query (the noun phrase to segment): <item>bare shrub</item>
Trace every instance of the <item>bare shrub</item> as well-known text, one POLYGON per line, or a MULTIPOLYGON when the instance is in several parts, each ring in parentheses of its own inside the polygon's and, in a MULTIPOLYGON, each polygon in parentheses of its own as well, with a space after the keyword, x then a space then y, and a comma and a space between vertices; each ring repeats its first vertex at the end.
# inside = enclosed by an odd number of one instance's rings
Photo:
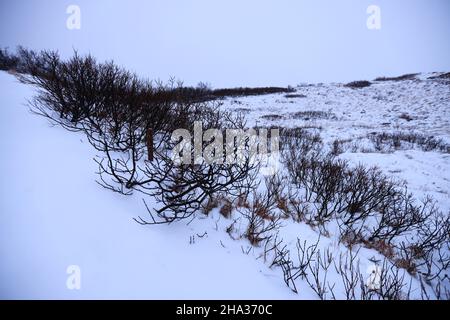
POLYGON ((305 199, 300 196, 298 190, 290 187, 288 189, 287 196, 288 200, 287 201, 287 212, 292 219, 296 222, 305 222, 310 216, 309 203, 307 203, 305 199))
POLYGON ((359 262, 360 261, 356 260, 358 251, 349 250, 345 255, 340 254, 338 263, 335 260, 334 264, 336 272, 341 276, 346 298, 348 300, 353 300, 357 299, 357 290, 358 286, 365 286, 359 267, 359 262))
POLYGON ((398 267, 414 274, 421 272, 431 278, 447 268, 449 259, 442 250, 438 260, 436 250, 448 244, 448 222, 437 209, 433 200, 428 197, 419 204, 406 189, 402 189, 397 182, 387 177, 379 168, 362 166, 350 167, 346 162, 322 153, 322 142, 312 143, 311 135, 299 130, 291 136, 284 137, 283 161, 286 165, 290 180, 297 189, 288 191, 290 217, 295 221, 303 221, 319 228, 322 232, 326 233, 326 223, 336 218, 340 228, 340 241, 350 248, 360 245, 374 249, 389 259, 398 267), (402 242, 410 238, 416 239, 402 250, 402 242), (441 261, 440 266, 435 266, 437 260, 441 261))
POLYGON ((239 87, 241 88, 218 89, 213 90, 213 95, 217 97, 225 97, 227 96, 232 97, 245 96, 258 95, 262 95, 280 93, 288 93, 295 92, 295 89, 290 87, 285 88, 279 87, 265 87, 253 88, 243 87, 245 88, 239 87))
POLYGON ((436 209, 435 204, 431 198, 426 198, 420 205, 416 205, 412 196, 405 188, 404 192, 397 192, 379 207, 380 212, 379 219, 376 225, 372 227, 368 240, 373 241, 377 239, 386 241, 387 243, 391 243, 394 238, 412 231, 417 231, 423 223, 427 222, 428 219, 436 213, 436 209))
POLYGON ((445 281, 450 285, 450 280, 447 273, 450 266, 450 257, 449 253, 450 245, 450 218, 439 211, 435 211, 424 222, 419 225, 415 236, 412 241, 406 242, 402 242, 398 249, 399 260, 406 263, 407 271, 411 273, 419 272, 425 283, 431 286, 433 281, 441 282, 445 281))
POLYGON ((279 227, 280 216, 273 212, 273 204, 268 193, 263 194, 255 193, 253 197, 253 202, 250 209, 237 209, 247 221, 247 226, 245 236, 250 242, 252 245, 257 246, 262 242, 270 238, 272 234, 276 232, 279 227))
POLYGON ((341 229, 339 237, 339 242, 343 244, 348 248, 351 250, 355 247, 356 247, 362 243, 364 243, 364 237, 360 231, 354 230, 353 226, 349 227, 344 227, 344 229, 340 225, 341 229))
POLYGON ((287 166, 291 177, 294 183, 305 191, 305 200, 313 203, 316 209, 313 215, 314 220, 322 224, 334 217, 341 217, 345 225, 352 224, 359 220, 364 220, 389 198, 394 191, 395 184, 391 181, 377 168, 366 168, 360 165, 354 168, 349 168, 347 162, 329 157, 316 156, 309 159, 302 158, 298 159, 289 158, 289 154, 287 158, 287 166))
POLYGON ((331 147, 331 149, 330 154, 333 156, 337 156, 345 152, 344 151, 343 145, 347 142, 345 141, 340 139, 336 139, 332 142, 331 147))
POLYGON ((439 75, 429 77, 428 79, 442 79, 447 80, 445 79, 450 79, 450 72, 446 72, 448 73, 444 73, 439 75))
POLYGON ((306 281, 310 287, 317 295, 321 300, 326 300, 329 292, 333 298, 336 298, 333 291, 335 284, 330 284, 327 280, 328 269, 331 265, 333 261, 333 256, 329 249, 326 249, 322 255, 319 249, 315 256, 314 264, 309 262, 308 267, 309 273, 305 277, 306 281))
POLYGON ((19 61, 18 57, 10 53, 7 48, 0 48, 0 70, 11 71, 16 71, 19 61))
POLYGON ((298 265, 291 260, 290 252, 287 248, 287 244, 281 247, 281 243, 277 243, 274 247, 275 254, 271 266, 278 266, 282 268, 285 283, 293 292, 298 293, 297 287, 295 281, 299 278, 307 278, 309 267, 315 258, 320 237, 319 237, 316 243, 308 246, 306 241, 302 242, 298 237, 296 244, 298 265))
POLYGON ((378 239, 370 241, 366 241, 365 239, 362 239, 362 243, 364 243, 366 248, 373 249, 380 253, 387 258, 391 259, 395 258, 395 249, 393 245, 387 242, 383 239, 378 239))
POLYGON ((284 282, 294 293, 298 293, 297 287, 295 281, 298 276, 298 274, 293 275, 293 269, 294 265, 290 257, 290 253, 288 249, 287 250, 287 245, 281 246, 281 243, 274 245, 273 251, 275 251, 274 258, 272 262, 271 267, 276 266, 280 267, 282 269, 284 282))
POLYGON ((212 197, 207 200, 207 201, 202 207, 202 212, 206 215, 207 215, 214 209, 218 207, 219 207, 220 203, 220 199, 219 199, 216 197, 212 197))
POLYGON ((322 224, 330 220, 338 211, 343 211, 339 208, 342 206, 341 198, 338 197, 343 187, 342 183, 347 171, 347 162, 340 160, 335 160, 331 158, 326 158, 322 160, 314 160, 307 163, 305 169, 306 169, 302 185, 306 191, 306 199, 313 202, 316 208, 313 219, 320 224, 322 224))
MULTIPOLYGON (((173 129, 190 127, 197 120, 202 121, 205 128, 223 128, 228 127, 243 128, 245 124, 240 116, 233 117, 228 113, 220 111, 217 103, 196 102, 187 98, 179 83, 172 82, 167 86, 157 82, 155 86, 122 69, 112 63, 97 63, 92 56, 80 57, 77 53, 67 61, 61 61, 57 53, 49 51, 35 52, 21 49, 19 53, 21 62, 26 72, 17 76, 21 82, 37 86, 40 90, 38 95, 32 102, 33 111, 70 130, 84 132, 89 141, 100 154, 96 160, 99 166, 99 184, 108 189, 125 194, 130 194, 135 190, 154 197, 160 205, 158 209, 148 209, 151 218, 149 222, 139 218, 139 223, 167 223, 189 217, 207 201, 217 193, 226 192, 232 195, 250 188, 249 175, 259 165, 250 162, 249 156, 238 164, 224 164, 210 165, 205 163, 193 165, 174 165, 170 153, 175 144, 169 139, 173 129), (151 150, 152 156, 146 154, 151 150)), ((199 88, 204 91, 208 88, 199 88)))
POLYGON ((362 88, 367 87, 371 85, 371 82, 363 80, 361 81, 354 81, 346 84, 343 86, 348 87, 354 89, 362 88))
POLYGON ((409 291, 405 292, 407 285, 405 281, 405 273, 401 271, 391 264, 385 259, 381 265, 376 265, 375 274, 368 277, 363 275, 359 268, 359 260, 356 259, 358 251, 350 251, 344 255, 340 255, 338 263, 335 262, 335 268, 342 281, 346 298, 348 300, 354 300, 358 299, 365 300, 397 300, 409 298, 409 291))
POLYGON ((279 229, 280 223, 281 215, 277 213, 275 209, 279 208, 280 203, 284 197, 284 187, 281 176, 276 175, 272 175, 274 176, 266 177, 264 181, 265 187, 263 192, 253 192, 248 205, 238 206, 237 209, 246 220, 248 222, 245 237, 250 241, 252 245, 258 245, 263 241, 267 240, 271 233, 275 233, 279 229))
POLYGON ((217 194, 225 194, 229 197, 237 198, 242 194, 244 189, 248 191, 253 189, 255 176, 258 171, 259 164, 251 162, 249 156, 242 162, 231 164, 206 164, 174 165, 170 157, 160 157, 152 162, 145 162, 145 167, 142 171, 146 178, 140 181, 135 187, 135 189, 156 199, 160 206, 158 209, 148 210, 151 220, 145 222, 141 217, 139 222, 143 224, 168 223, 190 217, 198 210, 207 199, 217 194))
POLYGON ((283 159, 286 161, 292 161, 300 159, 305 158, 312 154, 318 154, 322 150, 323 146, 322 140, 319 133, 311 133, 305 128, 299 127, 294 128, 283 128, 280 132, 280 147, 283 152, 283 159))
POLYGON ((372 213, 378 209, 381 205, 385 205, 386 201, 389 201, 395 192, 396 184, 385 176, 378 167, 367 168, 359 164, 358 166, 345 172, 344 177, 343 188, 337 191, 340 193, 338 202, 341 204, 338 213, 342 214, 345 226, 366 218, 372 213))
POLYGON ((405 272, 400 270, 394 266, 389 264, 388 260, 383 260, 382 264, 379 268, 379 272, 377 281, 376 286, 369 287, 362 285, 361 288, 361 295, 362 299, 367 300, 407 300, 409 297, 409 290, 405 292, 408 286, 405 280, 405 272))

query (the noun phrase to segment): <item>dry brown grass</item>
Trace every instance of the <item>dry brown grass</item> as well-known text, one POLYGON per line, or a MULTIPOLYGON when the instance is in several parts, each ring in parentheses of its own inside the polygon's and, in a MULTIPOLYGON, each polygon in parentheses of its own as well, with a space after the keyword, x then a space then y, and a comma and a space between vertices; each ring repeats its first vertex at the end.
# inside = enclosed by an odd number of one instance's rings
POLYGON ((255 203, 253 205, 254 210, 256 215, 264 219, 264 220, 273 221, 274 219, 273 215, 270 214, 270 209, 262 203, 258 202, 260 201, 255 201, 255 203))
POLYGON ((207 202, 202 208, 202 210, 205 215, 209 215, 209 214, 213 209, 218 207, 219 205, 219 200, 215 197, 210 197, 207 202))
POLYGON ((390 244, 383 240, 377 240, 375 241, 363 241, 364 244, 367 248, 376 250, 377 251, 384 256, 389 259, 393 259, 395 255, 394 247, 390 244))
POLYGON ((247 198, 245 195, 240 195, 237 200, 237 202, 236 206, 239 208, 244 208, 248 209, 250 208, 250 204, 248 203, 247 198))
POLYGON ((233 212, 233 207, 232 202, 228 199, 224 199, 223 202, 223 204, 219 212, 220 212, 221 216, 222 215, 226 218, 230 218, 231 216, 232 210, 233 212))
POLYGON ((398 258, 399 259, 394 259, 394 264, 397 268, 401 268, 406 270, 409 274, 414 275, 417 273, 417 268, 415 263, 412 259, 398 258))

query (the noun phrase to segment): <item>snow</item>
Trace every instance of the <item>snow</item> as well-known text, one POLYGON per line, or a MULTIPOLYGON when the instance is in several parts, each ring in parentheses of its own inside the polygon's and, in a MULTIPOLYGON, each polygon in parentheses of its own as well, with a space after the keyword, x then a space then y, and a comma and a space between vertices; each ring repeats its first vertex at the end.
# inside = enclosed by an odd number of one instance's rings
MULTIPOLYGON (((139 195, 123 196, 101 188, 95 181, 97 166, 93 159, 96 153, 82 135, 49 126, 47 121, 30 113, 24 103, 33 96, 33 90, 18 83, 12 75, 0 73, 1 100, 0 129, 0 169, 0 298, 47 299, 135 298, 142 299, 318 299, 311 288, 302 280, 297 283, 299 294, 295 294, 285 285, 280 268, 271 267, 262 257, 263 248, 253 247, 239 233, 244 226, 238 223, 236 240, 224 231, 238 216, 236 212, 227 220, 215 209, 207 216, 198 214, 196 219, 167 225, 142 226, 132 220, 139 215, 145 218, 145 210, 139 195), (81 290, 69 290, 66 285, 68 275, 66 271, 71 264, 81 268, 81 290)), ((349 139, 368 143, 364 140, 369 132, 409 130, 432 134, 450 143, 450 86, 444 81, 433 81, 422 75, 417 80, 377 82, 364 89, 351 89, 339 84, 297 86, 297 91, 307 98, 285 98, 284 94, 226 99, 222 107, 233 110, 245 109, 251 124, 287 127, 303 126, 319 132, 326 144, 336 139, 349 139), (311 110, 329 112, 329 117, 317 119, 292 119, 291 113, 311 110), (408 122, 398 117, 405 112, 416 119, 408 122), (279 120, 267 120, 264 115, 281 115, 279 120)), ((347 150, 339 156, 356 164, 377 165, 387 173, 405 181, 410 191, 420 198, 428 194, 434 196, 443 212, 450 211, 450 176, 448 172, 450 155, 440 152, 409 149, 388 153, 364 152, 347 150)), ((284 219, 278 235, 288 247, 295 250, 297 239, 310 245, 317 241, 320 233, 308 225, 284 219)), ((321 236, 318 246, 322 253, 328 249, 335 258, 348 253, 348 249, 337 241, 337 226, 330 225, 328 237, 321 236)), ((370 268, 373 258, 382 260, 382 256, 374 250, 361 247, 357 255, 362 274, 370 268)), ((327 281, 336 283, 335 292, 338 298, 344 298, 341 280, 331 266, 327 281)), ((412 296, 417 293, 419 283, 412 278, 412 296)))
POLYGON ((227 99, 225 106, 232 109, 249 109, 248 118, 258 120, 258 125, 266 125, 281 124, 288 127, 301 126, 321 126, 325 131, 324 137, 330 140, 337 138, 341 139, 355 138, 367 132, 382 130, 406 130, 410 129, 448 139, 450 135, 450 89, 449 84, 446 80, 439 81, 426 78, 433 74, 427 74, 422 80, 392 81, 372 82, 371 86, 359 89, 346 88, 341 84, 324 84, 298 85, 296 94, 301 94, 307 96, 303 98, 287 98, 282 95, 274 95, 227 99), (308 120, 287 118, 279 121, 268 121, 261 118, 263 115, 274 114, 282 116, 294 112, 311 110, 331 113, 329 119, 312 119, 308 120), (417 120, 408 122, 398 117, 403 113, 409 114, 417 120))

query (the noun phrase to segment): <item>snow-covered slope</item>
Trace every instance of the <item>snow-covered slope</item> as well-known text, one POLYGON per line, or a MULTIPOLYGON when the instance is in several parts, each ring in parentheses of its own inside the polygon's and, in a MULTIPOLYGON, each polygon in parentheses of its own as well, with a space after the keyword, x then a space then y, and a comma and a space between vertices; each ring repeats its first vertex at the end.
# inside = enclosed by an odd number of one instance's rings
MULTIPOLYGON (((29 113, 25 101, 34 95, 31 89, 20 84, 8 73, 0 73, 1 100, 0 105, 0 168, 1 172, 0 193, 0 298, 187 298, 309 299, 318 297, 304 281, 298 284, 299 293, 295 294, 285 285, 280 268, 271 268, 261 254, 261 248, 253 248, 245 238, 232 239, 226 231, 233 219, 226 219, 215 210, 208 216, 198 215, 195 220, 159 226, 142 226, 133 221, 133 217, 146 215, 139 195, 124 197, 101 188, 95 181, 97 166, 93 159, 95 153, 83 135, 68 132, 58 127, 50 127, 47 121, 29 113), (81 290, 69 290, 66 285, 67 266, 78 265, 81 271, 81 290)), ((431 193, 445 213, 450 209, 450 176, 448 172, 450 157, 448 153, 410 148, 389 153, 374 152, 367 138, 369 133, 411 130, 432 134, 450 143, 450 87, 447 81, 429 80, 426 74, 414 80, 380 82, 363 89, 351 89, 340 84, 320 85, 302 85, 295 89, 305 97, 287 98, 283 95, 274 95, 225 99, 223 107, 247 113, 249 124, 289 127, 302 126, 318 132, 326 143, 331 143, 336 139, 345 140, 348 145, 340 156, 354 163, 377 164, 387 173, 406 180, 410 190, 419 198, 431 193), (406 114, 413 119, 408 122, 402 114, 406 114), (323 111, 311 116, 308 111, 323 111)), ((291 223, 287 220, 282 223, 279 233, 285 244, 294 249, 298 238, 312 245, 318 240, 318 231, 303 223, 291 223)), ((336 259, 348 252, 331 229, 329 237, 322 237, 318 246, 323 254, 328 249, 336 259)), ((384 258, 373 249, 361 248, 357 255, 360 271, 369 274, 372 261, 384 258)), ((334 287, 337 298, 344 298, 341 279, 332 271, 327 279, 334 287)), ((411 284, 413 298, 419 296, 418 280, 411 278, 411 284)))

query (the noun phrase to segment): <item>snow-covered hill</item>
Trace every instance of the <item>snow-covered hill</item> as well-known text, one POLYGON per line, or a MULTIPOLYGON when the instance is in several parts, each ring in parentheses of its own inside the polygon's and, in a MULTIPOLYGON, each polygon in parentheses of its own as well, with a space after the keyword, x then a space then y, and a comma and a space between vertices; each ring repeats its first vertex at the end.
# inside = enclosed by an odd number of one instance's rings
MULTIPOLYGON (((298 294, 293 293, 284 283, 282 270, 265 261, 261 248, 252 247, 245 238, 232 237, 226 231, 233 219, 225 219, 215 208, 209 216, 199 214, 195 220, 157 226, 141 226, 132 219, 146 212, 138 195, 125 197, 101 188, 95 181, 97 166, 92 159, 96 153, 82 135, 68 132, 58 127, 50 127, 47 121, 30 113, 25 105, 34 93, 32 89, 20 84, 8 73, 0 73, 1 100, 0 119, 1 176, 0 191, 0 298, 97 298, 284 299, 317 299, 317 294, 303 281, 297 282, 298 294), (70 290, 67 286, 67 268, 72 265, 80 266, 81 274, 81 290, 70 290)), ((417 145, 403 146, 391 152, 378 152, 371 141, 369 135, 382 132, 413 131, 441 138, 444 144, 450 142, 450 85, 448 80, 427 79, 434 74, 419 75, 415 80, 376 82, 366 88, 352 89, 339 84, 297 86, 297 97, 274 95, 226 99, 221 107, 246 112, 250 124, 284 127, 304 127, 318 133, 330 148, 334 140, 342 140, 341 157, 355 163, 376 164, 386 173, 405 180, 411 191, 419 198, 429 194, 436 199, 442 211, 450 212, 450 154, 436 150, 424 151, 417 145)), ((285 243, 292 247, 304 241, 310 246, 318 241, 319 233, 307 224, 283 221, 279 233, 285 243)), ((328 252, 337 257, 349 254, 332 230, 328 237, 320 237, 318 247, 322 253, 328 252)), ((360 248, 356 253, 360 271, 369 278, 373 261, 384 258, 374 249, 360 248)), ((330 272, 327 281, 333 287, 337 298, 344 298, 342 280, 336 272, 330 272)), ((406 274, 414 298, 420 296, 419 281, 406 274)))
POLYGON ((342 141, 344 154, 340 156, 356 163, 360 162, 370 165, 379 165, 388 173, 407 181, 411 190, 419 197, 429 194, 438 200, 445 211, 450 211, 450 175, 447 170, 450 166, 450 154, 433 150, 423 151, 418 145, 408 145, 390 153, 377 151, 367 138, 376 133, 412 132, 442 140, 444 144, 450 145, 450 78, 438 77, 444 73, 418 74, 414 79, 401 81, 373 81, 370 86, 357 89, 349 88, 342 84, 308 84, 298 85, 296 96, 274 95, 226 100, 224 107, 245 112, 248 117, 250 125, 285 127, 303 127, 320 134, 325 143, 330 145, 336 140, 342 141))

